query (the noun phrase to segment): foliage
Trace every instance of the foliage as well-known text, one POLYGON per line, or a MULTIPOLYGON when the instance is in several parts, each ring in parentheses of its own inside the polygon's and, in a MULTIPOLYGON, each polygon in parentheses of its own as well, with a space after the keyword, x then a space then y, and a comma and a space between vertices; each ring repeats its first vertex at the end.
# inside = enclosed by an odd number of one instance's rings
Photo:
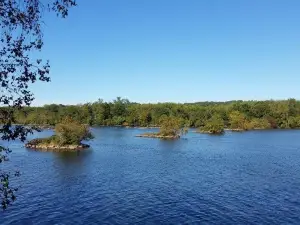
POLYGON ((75 121, 70 118, 66 118, 60 123, 55 126, 56 137, 55 142, 61 146, 66 145, 78 145, 80 144, 82 140, 88 140, 93 138, 93 137, 87 125, 80 124, 79 122, 75 121))
POLYGON ((234 111, 229 114, 230 121, 229 121, 231 129, 238 130, 248 130, 249 128, 249 122, 246 117, 245 114, 239 111, 234 111))
MULTIPOLYGON (((1 138, 8 141, 18 139, 24 141, 27 134, 32 132, 32 129, 24 126, 13 126, 17 121, 15 116, 26 118, 26 115, 22 109, 25 106, 30 106, 34 98, 33 94, 29 89, 29 85, 37 81, 50 82, 49 76, 50 66, 48 61, 44 62, 42 59, 33 57, 33 53, 42 49, 43 45, 43 37, 42 28, 45 5, 39 0, 0 0, 0 27, 1 31, 0 36, 0 83, 1 87, 0 100, 0 105, 3 106, 0 110, 0 122, 3 126, 0 130, 1 138)), ((9 180, 10 174, 0 170, 0 176, 1 180, 0 189, 0 196, 3 209, 6 209, 9 204, 15 200, 15 194, 16 188, 11 188, 9 180)), ((49 0, 47 7, 49 12, 53 12, 64 18, 68 15, 68 9, 76 4, 74 0, 49 0)), ((7 158, 9 151, 1 146, 0 159, 7 158)), ((34 118, 38 120, 39 116, 34 118)), ((48 120, 47 123, 53 122, 48 120)), ((48 115, 45 119, 49 119, 48 115)))
POLYGON ((71 105, 73 106, 58 105, 55 113, 49 110, 49 106, 39 107, 26 107, 27 117, 22 117, 17 111, 15 112, 18 123, 25 124, 54 124, 66 116, 70 116, 75 120, 81 123, 87 123, 90 121, 92 125, 113 125, 124 124, 124 121, 131 126, 161 126, 161 118, 167 116, 175 117, 192 127, 204 126, 213 116, 219 116, 224 121, 225 127, 242 127, 246 125, 254 119, 264 119, 269 122, 273 129, 281 125, 287 125, 289 128, 289 121, 294 121, 300 114, 300 106, 297 100, 296 107, 297 111, 288 117, 284 116, 286 112, 281 112, 277 105, 285 105, 287 101, 270 101, 260 102, 260 105, 264 104, 271 108, 269 112, 262 117, 255 107, 257 102, 246 102, 243 104, 248 104, 250 109, 247 115, 239 111, 236 111, 232 103, 217 103, 208 105, 194 104, 174 104, 170 105, 170 103, 148 104, 126 103, 126 109, 123 115, 114 115, 111 110, 114 106, 114 102, 102 102, 104 101, 90 104, 88 114, 85 105, 71 105), (165 114, 161 114, 162 108, 166 108, 165 114))
POLYGON ((32 140, 28 142, 28 144, 32 145, 47 144, 45 145, 51 144, 55 144, 53 145, 57 144, 57 138, 54 134, 53 136, 45 138, 37 138, 32 140))
POLYGON ((179 118, 174 117, 162 116, 161 119, 160 124, 161 124, 160 128, 159 135, 166 136, 180 136, 186 133, 187 133, 188 130, 183 126, 179 118))
POLYGON ((294 117, 289 117, 288 119, 288 123, 290 128, 299 128, 300 126, 300 116, 292 116, 294 117))
POLYGON ((256 118, 252 119, 248 126, 250 130, 251 129, 270 129, 271 127, 270 123, 269 122, 266 118, 256 118))
POLYGON ((101 125, 110 126, 119 125, 149 127, 160 127, 164 117, 173 117, 179 119, 182 126, 195 127, 203 127, 214 117, 220 117, 224 123, 224 128, 241 129, 258 129, 281 128, 300 128, 299 117, 300 119, 300 102, 292 99, 281 101, 249 101, 213 102, 177 104, 173 103, 141 104, 130 102, 126 99, 120 99, 110 102, 105 102, 101 99, 93 103, 89 103, 82 105, 47 105, 43 107, 25 107, 27 117, 22 116, 17 110, 14 113, 18 124, 36 124, 38 125, 55 124, 67 116, 71 117, 80 123, 94 125, 101 125), (114 106, 118 103, 118 107, 114 106))
POLYGON ((224 123, 223 119, 219 116, 218 115, 214 115, 213 117, 206 122, 205 126, 200 128, 201 133, 202 132, 206 132, 212 134, 220 134, 224 133, 224 123))

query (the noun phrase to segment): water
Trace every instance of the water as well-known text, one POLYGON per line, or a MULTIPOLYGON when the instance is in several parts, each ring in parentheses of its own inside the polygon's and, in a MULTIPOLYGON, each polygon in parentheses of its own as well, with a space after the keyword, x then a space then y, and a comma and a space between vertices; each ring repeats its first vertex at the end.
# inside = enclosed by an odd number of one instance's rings
MULTIPOLYGON (((109 128, 94 128, 93 132, 96 138, 90 142, 92 149, 78 153, 38 152, 24 149, 19 142, 10 143, 12 148, 11 161, 5 165, 20 170, 22 175, 17 181, 21 185, 16 202, 6 211, 0 213, 0 224, 158 224, 300 224, 300 131, 260 131, 241 133, 227 133, 222 136, 212 136, 190 132, 185 138, 176 141, 136 138, 134 135, 148 131, 141 129, 109 128)), ((51 130, 37 135, 48 136, 51 130)))

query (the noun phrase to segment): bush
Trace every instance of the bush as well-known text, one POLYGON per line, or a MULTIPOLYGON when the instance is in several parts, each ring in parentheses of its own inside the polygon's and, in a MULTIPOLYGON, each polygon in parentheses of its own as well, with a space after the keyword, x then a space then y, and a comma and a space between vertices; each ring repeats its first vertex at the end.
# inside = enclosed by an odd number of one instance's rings
POLYGON ((294 128, 299 128, 300 126, 300 116, 296 116, 298 117, 289 117, 288 120, 289 127, 293 129, 294 128))
POLYGON ((114 125, 121 125, 126 121, 124 117, 118 116, 114 116, 112 119, 113 126, 114 125))
POLYGON ((249 125, 249 129, 270 129, 271 127, 271 125, 268 120, 263 118, 259 119, 257 118, 253 118, 255 119, 252 119, 249 125))
POLYGON ((224 133, 224 122, 222 118, 218 116, 213 116, 212 118, 207 121, 204 127, 200 128, 200 132, 205 132, 213 134, 220 134, 224 133))
POLYGON ((32 145, 47 144, 55 144, 57 143, 57 139, 56 135, 53 135, 53 136, 45 138, 40 138, 34 139, 28 142, 28 144, 32 145))
POLYGON ((160 120, 160 128, 159 135, 166 136, 180 136, 186 133, 187 133, 188 129, 184 127, 182 121, 177 118, 170 116, 162 116, 160 120))
POLYGON ((56 138, 57 143, 60 145, 78 145, 80 144, 82 140, 88 140, 93 138, 93 137, 87 125, 84 125, 77 122, 69 118, 66 118, 60 123, 55 126, 56 138))
POLYGON ((250 125, 248 120, 244 114, 238 111, 234 111, 229 114, 230 123, 230 127, 231 129, 244 130, 248 130, 250 125))

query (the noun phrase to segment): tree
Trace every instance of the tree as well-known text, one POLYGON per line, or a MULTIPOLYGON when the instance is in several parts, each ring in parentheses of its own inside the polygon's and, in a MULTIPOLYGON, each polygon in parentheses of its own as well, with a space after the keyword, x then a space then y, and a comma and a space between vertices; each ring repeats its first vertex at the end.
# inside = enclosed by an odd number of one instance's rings
POLYGON ((81 118, 81 123, 85 124, 92 125, 93 121, 93 116, 92 107, 90 103, 87 103, 83 105, 82 104, 80 116, 81 117, 80 120, 81 118))
POLYGON ((178 118, 170 116, 165 116, 161 118, 160 124, 160 128, 159 135, 166 136, 180 137, 182 135, 186 133, 187 133, 187 129, 183 126, 182 125, 181 121, 178 118))
POLYGON ((88 140, 93 138, 93 137, 87 125, 79 123, 79 122, 74 120, 69 117, 66 117, 61 123, 57 124, 56 123, 55 130, 56 134, 55 135, 55 141, 60 145, 78 145, 80 144, 82 140, 88 140))
POLYGON ((145 126, 149 126, 152 120, 152 116, 148 106, 146 107, 142 107, 140 108, 139 121, 140 126, 147 127, 145 126))
POLYGON ((300 116, 296 116, 298 117, 289 117, 289 127, 293 129, 294 128, 299 128, 300 126, 300 116))
POLYGON ((238 111, 234 111, 229 115, 230 119, 231 128, 233 129, 244 130, 248 130, 248 122, 244 114, 238 111))
POLYGON ((200 131, 205 132, 212 134, 220 134, 224 133, 224 123, 223 119, 219 116, 218 115, 214 115, 213 117, 206 122, 205 126, 200 129, 200 131))
POLYGON ((266 118, 255 118, 251 120, 249 124, 249 128, 254 129, 269 129, 271 128, 271 124, 269 122, 266 118))
POLYGON ((113 101, 113 103, 114 103, 112 108, 112 112, 114 116, 124 116, 126 113, 127 106, 129 103, 130 102, 126 99, 122 99, 121 97, 116 97, 118 98, 113 101))
MULTIPOLYGON (((76 5, 75 0, 57 0, 49 1, 46 7, 40 0, 0 0, 0 25, 1 29, 0 40, 0 83, 1 87, 0 100, 0 105, 7 106, 0 109, 0 123, 3 125, 0 131, 3 140, 8 141, 18 139, 24 141, 28 133, 32 132, 32 129, 22 126, 12 126, 16 121, 14 111, 22 111, 23 106, 30 106, 34 98, 33 93, 29 90, 29 85, 37 81, 48 82, 50 81, 49 75, 50 69, 49 61, 44 62, 41 58, 34 58, 32 52, 41 51, 43 44, 43 34, 42 30, 43 18, 43 14, 47 6, 48 12, 55 12, 58 16, 65 18, 68 14, 69 8, 76 5)), ((4 171, 0 171, 0 195, 2 207, 5 209, 11 202, 15 200, 15 194, 16 188, 11 187, 9 181, 10 174, 4 171)), ((8 160, 9 149, 2 147, 0 149, 0 163, 8 160)))
POLYGON ((128 107, 128 114, 126 118, 126 122, 127 122, 129 126, 135 126, 139 125, 139 119, 138 110, 138 106, 137 104, 133 104, 128 107))
POLYGON ((92 119, 92 123, 96 125, 103 125, 104 123, 105 117, 104 112, 103 101, 102 99, 98 99, 97 101, 92 104, 92 113, 93 117, 92 119))

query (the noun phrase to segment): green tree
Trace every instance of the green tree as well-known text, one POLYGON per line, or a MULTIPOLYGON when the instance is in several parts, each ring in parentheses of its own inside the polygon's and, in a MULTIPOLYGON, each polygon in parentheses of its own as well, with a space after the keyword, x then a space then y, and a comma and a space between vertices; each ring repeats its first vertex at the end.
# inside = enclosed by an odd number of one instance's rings
POLYGON ((111 111, 112 111, 113 116, 122 116, 126 115, 127 105, 128 107, 129 103, 128 99, 122 99, 121 97, 117 97, 113 102, 111 111))
POLYGON ((219 116, 218 115, 214 115, 212 118, 207 121, 204 127, 200 128, 200 131, 205 132, 212 134, 220 134, 224 133, 224 123, 223 119, 219 116))
POLYGON ((93 125, 103 125, 106 118, 105 117, 105 112, 104 103, 102 99, 97 99, 99 100, 94 103, 92 103, 92 113, 93 117, 92 122, 93 125))
POLYGON ((289 127, 293 129, 296 128, 300 128, 300 116, 296 116, 294 117, 289 117, 289 127))
POLYGON ((229 114, 230 121, 230 125, 232 129, 244 130, 248 130, 249 126, 248 121, 243 113, 242 113, 238 111, 234 111, 229 114))
POLYGON ((149 126, 152 120, 152 115, 150 111, 148 106, 144 107, 141 107, 141 109, 139 115, 139 122, 140 126, 146 127, 149 126))
POLYGON ((152 120, 155 125, 158 125, 160 122, 160 118, 163 116, 170 116, 171 113, 169 108, 163 103, 159 103, 154 105, 153 104, 152 115, 151 113, 152 117, 152 120))
POLYGON ((294 128, 296 125, 295 118, 300 115, 300 102, 293 99, 282 101, 239 101, 220 103, 209 102, 192 104, 194 103, 178 104, 170 103, 148 104, 139 104, 130 102, 121 98, 117 98, 114 102, 105 102, 102 100, 92 103, 71 106, 57 105, 47 105, 43 107, 27 107, 23 109, 26 111, 26 116, 18 111, 13 111, 17 118, 16 122, 22 124, 38 124, 45 125, 47 124, 54 125, 66 116, 70 116, 81 123, 93 125, 99 125, 148 126, 160 126, 160 119, 166 116, 172 116, 182 121, 182 123, 190 127, 204 127, 212 117, 217 116, 221 117, 224 122, 224 127, 229 127, 237 129, 266 129, 270 126, 272 128, 294 128), (240 109, 240 111, 232 109, 240 109))
POLYGON ((178 118, 170 116, 165 116, 161 118, 160 123, 160 128, 159 135, 166 136, 180 137, 182 135, 186 133, 187 133, 187 129, 183 126, 182 125, 181 121, 178 118))
POLYGON ((270 115, 271 110, 269 104, 269 102, 258 101, 260 102, 255 102, 251 107, 250 111, 250 115, 255 118, 260 118, 265 117, 270 115))
POLYGON ((56 142, 60 145, 78 145, 84 140, 88 140, 92 138, 94 138, 93 137, 87 125, 81 124, 78 122, 68 117, 69 118, 66 118, 60 123, 55 126, 55 137, 56 142))
MULTIPOLYGON (((38 80, 46 82, 50 81, 49 75, 50 67, 49 62, 44 62, 39 58, 35 58, 33 53, 41 50, 43 46, 43 35, 42 30, 44 10, 44 5, 38 0, 24 1, 26 0, 0 0, 0 25, 1 29, 0 40, 0 80, 1 86, 0 103, 3 106, 0 110, 0 123, 3 124, 0 130, 3 139, 8 141, 18 139, 24 141, 28 133, 33 132, 30 128, 19 125, 13 126, 16 121, 14 110, 21 112, 24 106, 29 106, 32 102, 34 97, 28 86, 38 80)), ((10 186, 9 177, 12 175, 2 170, 0 172, 0 192, 1 204, 4 209, 15 200, 15 193, 16 189, 10 186)), ((67 17, 69 8, 76 5, 75 1, 71 0, 56 0, 52 1, 48 1, 49 12, 53 12, 62 17, 67 17)), ((8 158, 9 149, 0 146, 0 162, 5 162, 8 158)))
POLYGON ((297 108, 297 103, 296 99, 291 99, 293 98, 289 99, 288 100, 288 116, 297 116, 298 111, 299 112, 297 108))
POLYGON ((271 128, 271 124, 269 123, 268 119, 264 118, 253 118, 249 124, 248 127, 250 129, 269 129, 271 128))
POLYGON ((86 103, 81 106, 80 118, 80 122, 84 124, 92 125, 94 121, 93 120, 94 117, 92 109, 92 105, 90 103, 86 103))
POLYGON ((133 104, 128 107, 128 113, 126 119, 126 120, 128 124, 128 125, 133 126, 139 126, 139 105, 137 104, 133 104))

